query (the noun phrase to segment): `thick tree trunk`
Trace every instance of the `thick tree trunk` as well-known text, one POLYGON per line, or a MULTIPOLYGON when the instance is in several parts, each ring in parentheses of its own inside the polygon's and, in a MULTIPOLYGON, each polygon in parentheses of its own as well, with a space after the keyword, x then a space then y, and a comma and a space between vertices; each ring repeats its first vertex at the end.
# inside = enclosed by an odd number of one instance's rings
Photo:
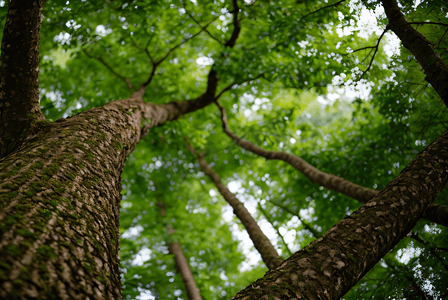
POLYGON ((210 104, 213 100, 217 82, 215 72, 211 70, 207 91, 195 100, 157 105, 145 103, 140 99, 129 99, 113 102, 101 108, 92 109, 71 118, 59 120, 54 123, 41 122, 39 126, 32 129, 19 147, 0 160, 0 255, 2 259, 0 266, 0 298, 11 299, 38 297, 42 299, 121 299, 121 287, 119 273, 118 243, 119 209, 122 172, 125 160, 148 129, 210 104))
POLYGON ((57 299, 121 299, 121 293, 119 272, 118 243, 119 209, 122 172, 125 160, 141 138, 141 125, 146 119, 148 126, 160 125, 171 119, 211 102, 214 92, 208 97, 207 93, 197 99, 183 103, 179 102, 157 106, 132 98, 111 103, 101 108, 92 109, 71 118, 59 120, 54 123, 44 123, 25 139, 20 147, 0 160, 0 254, 2 258, 0 278, 1 282, 0 298, 11 299, 23 297, 35 297, 57 299))
POLYGON ((103 108, 91 110, 71 118, 50 124, 45 124, 34 134, 25 139, 20 147, 0 161, 1 195, 0 211, 1 235, 0 254, 2 258, 0 299, 20 299, 36 297, 42 299, 121 299, 121 287, 119 273, 118 242, 119 210, 121 183, 120 176, 127 156, 139 140, 139 125, 131 119, 124 108, 110 105, 103 108))
POLYGON ((377 195, 352 214, 339 222, 322 237, 296 253, 275 269, 266 273, 264 277, 255 282, 231 299, 339 299, 370 269, 413 228, 426 208, 445 186, 448 180, 448 130, 423 151, 393 180, 377 195))

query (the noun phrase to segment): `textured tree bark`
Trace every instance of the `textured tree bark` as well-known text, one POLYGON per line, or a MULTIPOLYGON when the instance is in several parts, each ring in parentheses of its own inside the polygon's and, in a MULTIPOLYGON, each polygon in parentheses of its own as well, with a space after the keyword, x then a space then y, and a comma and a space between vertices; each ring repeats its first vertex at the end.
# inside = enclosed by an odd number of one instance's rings
MULTIPOLYGON (((202 156, 198 156, 198 161, 205 174, 210 177, 220 193, 233 209, 235 214, 243 224, 255 247, 260 254, 264 263, 270 270, 273 269, 283 262, 283 260, 279 255, 270 241, 262 231, 252 216, 244 206, 236 197, 222 182, 220 178, 205 161, 202 156)), ((193 149, 190 146, 190 150, 194 153, 193 149)))
POLYGON ((8 2, 9 8, 5 25, 1 47, 0 94, 0 158, 10 151, 19 143, 24 131, 37 121, 44 119, 39 104, 38 74, 39 66, 39 44, 40 36, 39 34, 41 19, 42 0, 16 0, 8 2))
MULTIPOLYGON (((241 139, 229 129, 225 109, 218 103, 216 103, 221 111, 221 117, 223 126, 223 130, 229 137, 235 141, 237 145, 246 150, 270 160, 281 160, 289 164, 303 174, 312 182, 320 185, 330 190, 334 190, 340 193, 350 197, 362 203, 366 203, 372 198, 380 192, 378 191, 363 187, 341 177, 321 171, 308 163, 298 156, 281 151, 269 151, 257 146, 246 140, 241 139)), ((422 217, 432 222, 448 227, 448 207, 440 204, 430 204, 424 212, 422 217)))
POLYGON ((206 92, 194 100, 156 105, 143 102, 141 96, 113 102, 102 107, 89 110, 70 118, 50 123, 44 120, 39 107, 38 94, 39 33, 42 1, 10 1, 7 20, 2 43, 2 55, 0 123, 0 258, 0 299, 121 299, 121 286, 119 272, 118 239, 121 175, 126 158, 149 129, 206 106, 214 101, 218 79, 214 70, 210 71, 206 92))
POLYGON ((430 42, 420 33, 411 26, 406 20, 395 0, 382 0, 382 2, 384 9, 389 21, 388 27, 399 37, 403 44, 415 57, 423 69, 427 76, 426 79, 433 87, 448 108, 448 66, 444 64, 440 57, 440 55, 435 52, 430 42))
POLYGON ((275 269, 267 272, 265 276, 252 284, 231 299, 339 299, 370 269, 413 228, 426 208, 445 186, 448 180, 448 131, 446 131, 415 158, 403 171, 372 199, 351 215, 340 221, 320 238, 296 253, 275 269))
POLYGON ((0 255, 2 259, 0 266, 0 298, 9 299, 36 297, 51 299, 121 299, 121 287, 119 275, 118 238, 121 175, 125 160, 142 136, 141 126, 145 124, 144 131, 207 105, 213 101, 217 82, 212 70, 207 91, 195 100, 156 105, 132 98, 113 102, 101 108, 94 108, 68 119, 61 119, 53 123, 41 122, 39 126, 32 129, 19 147, 0 160, 0 255))

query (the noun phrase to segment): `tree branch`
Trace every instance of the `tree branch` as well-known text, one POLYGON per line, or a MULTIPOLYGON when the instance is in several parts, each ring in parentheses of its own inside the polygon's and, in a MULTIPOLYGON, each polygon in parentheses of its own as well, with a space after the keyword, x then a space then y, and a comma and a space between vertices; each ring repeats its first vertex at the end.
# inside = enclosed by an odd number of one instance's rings
POLYGON ((234 0, 232 1, 234 9, 233 10, 233 23, 234 29, 230 38, 225 44, 226 48, 227 47, 233 48, 235 44, 241 30, 240 24, 239 23, 238 16, 239 10, 240 10, 238 5, 237 0, 234 0))
MULTIPOLYGON (((384 35, 389 29, 386 28, 382 33, 379 38, 376 45, 371 47, 366 47, 358 49, 355 51, 359 51, 364 49, 371 48, 375 49, 370 61, 366 70, 362 72, 362 73, 358 79, 358 80, 362 79, 362 78, 370 69, 374 60, 376 54, 379 48, 379 45, 384 35)), ((353 52, 355 52, 354 50, 353 52)))
POLYGON ((440 55, 435 52, 431 44, 421 33, 416 30, 406 21, 395 0, 382 0, 382 2, 384 9, 389 21, 388 27, 399 37, 403 44, 415 57, 423 69, 425 74, 427 75, 425 79, 430 83, 448 108, 448 85, 445 83, 448 82, 448 66, 441 60, 440 55))
MULTIPOLYGON (((137 91, 133 92, 131 96, 131 97, 135 98, 142 97, 144 93, 146 88, 150 83, 155 74, 156 68, 175 50, 179 47, 184 44, 198 35, 207 28, 210 24, 216 20, 219 16, 217 16, 203 27, 198 32, 187 39, 184 40, 172 48, 168 50, 168 52, 161 58, 156 61, 153 60, 148 50, 147 51, 148 47, 145 48, 146 50, 147 55, 149 56, 152 63, 152 67, 151 72, 148 78, 145 82, 141 84, 137 91)), ((149 45, 149 41, 148 40, 148 44, 147 47, 149 45)))
MULTIPOLYGON (((235 214, 244 226, 254 245, 260 254, 264 263, 270 270, 273 269, 283 262, 283 259, 280 257, 272 244, 262 231, 255 220, 244 206, 238 199, 222 182, 220 178, 206 162, 201 153, 197 158, 197 159, 203 171, 212 181, 222 196, 233 209, 235 214)), ((193 148, 189 144, 188 147, 192 154, 196 156, 193 148)))
MULTIPOLYGON (((316 168, 308 163, 298 156, 281 151, 268 151, 253 144, 246 140, 242 140, 235 134, 229 130, 225 109, 217 102, 215 102, 221 112, 221 118, 223 126, 223 130, 229 137, 235 141, 237 145, 246 150, 270 160, 272 159, 284 161, 292 166, 308 178, 311 182, 319 184, 327 189, 336 191, 363 203, 366 203, 380 192, 378 191, 363 187, 345 179, 332 174, 326 173, 316 168)), ((448 227, 448 206, 436 204, 431 204, 427 208, 422 217, 432 222, 448 227)))
MULTIPOLYGON (((193 15, 192 15, 186 10, 185 6, 185 2, 183 2, 184 9, 185 9, 187 14, 195 23, 201 27, 202 27, 200 23, 195 19, 193 15)), ((204 33, 205 32, 214 40, 218 42, 218 43, 222 45, 222 43, 219 39, 215 37, 206 29, 204 29, 204 33)))
POLYGON ((427 21, 429 22, 408 22, 408 24, 426 25, 439 25, 443 26, 448 27, 448 24, 444 23, 437 22, 433 22, 427 21))
POLYGON ((415 240, 425 246, 427 251, 429 252, 437 258, 444 267, 448 273, 448 265, 445 263, 443 257, 442 259, 435 250, 437 250, 435 249, 447 251, 445 250, 448 250, 443 248, 441 249, 437 247, 433 247, 428 243, 424 241, 417 234, 413 232, 410 236, 410 238, 415 240))
POLYGON ((233 297, 232 300, 255 299, 260 299, 262 295, 270 296, 274 299, 339 299, 346 293, 385 255, 415 226, 424 210, 444 188, 448 181, 448 131, 446 131, 412 160, 396 178, 391 181, 373 198, 352 214, 341 220, 320 238, 294 254, 279 267, 273 270, 268 271, 263 278, 256 281, 233 297))
POLYGON ((346 0, 340 0, 340 1, 333 3, 335 4, 329 4, 331 5, 324 6, 312 12, 305 15, 302 19, 304 19, 311 15, 316 13, 320 11, 321 10, 331 7, 335 7, 339 5, 340 4, 346 0))
POLYGON ((264 77, 264 73, 262 73, 257 76, 253 78, 251 78, 238 82, 235 81, 227 86, 215 97, 215 101, 217 101, 226 91, 230 90, 233 86, 237 85, 250 81, 255 80, 261 77, 265 78, 264 77))
POLYGON ((306 230, 310 231, 313 236, 313 237, 318 238, 322 236, 322 234, 321 234, 311 226, 304 221, 303 220, 298 213, 294 212, 291 210, 286 206, 277 202, 272 201, 268 201, 274 205, 279 207, 291 214, 297 217, 303 226, 306 230))
MULTIPOLYGON (((167 241, 168 249, 170 254, 174 255, 174 259, 177 271, 180 275, 185 287, 186 292, 189 300, 202 300, 199 289, 197 287, 195 280, 188 262, 184 255, 184 254, 180 245, 178 242, 171 242, 167 241)), ((166 211, 163 202, 160 201, 155 204, 160 208, 162 217, 166 216, 166 211)), ((168 228, 168 234, 171 235, 176 231, 172 228, 168 228)))
POLYGON ((142 111, 143 123, 142 132, 140 139, 144 138, 148 130, 153 127, 162 125, 168 121, 172 121, 185 114, 193 112, 202 108, 214 102, 216 90, 218 83, 218 79, 216 71, 212 69, 209 71, 206 91, 201 95, 195 99, 186 101, 175 101, 158 105, 151 103, 143 103, 141 102, 145 87, 140 87, 139 91, 135 92, 135 96, 131 97, 138 101, 142 106, 142 111))

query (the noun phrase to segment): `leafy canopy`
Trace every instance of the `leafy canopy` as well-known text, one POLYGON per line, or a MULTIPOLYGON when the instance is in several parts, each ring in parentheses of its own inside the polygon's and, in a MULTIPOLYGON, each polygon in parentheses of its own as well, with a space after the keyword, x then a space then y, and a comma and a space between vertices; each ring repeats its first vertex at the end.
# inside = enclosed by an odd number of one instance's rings
MULTIPOLYGON (((282 150, 299 156, 323 171, 337 175, 368 188, 381 189, 421 150, 444 131, 447 125, 446 110, 437 95, 426 82, 420 67, 409 52, 401 47, 390 55, 394 40, 392 34, 382 35, 388 23, 377 1, 271 1, 239 2, 239 23, 241 31, 234 47, 225 47, 234 30, 232 1, 171 1, 167 0, 89 1, 70 1, 48 0, 44 5, 41 35, 40 82, 42 110, 48 119, 55 120, 119 99, 126 98, 143 83, 151 79, 143 100, 157 104, 192 99, 205 92, 207 76, 212 64, 219 77, 218 93, 228 87, 218 101, 226 108, 230 127, 237 135, 269 150, 282 150), (375 30, 365 30, 371 23, 376 24, 375 30)), ((187 149, 186 141, 201 153, 260 223, 284 258, 306 245, 330 228, 339 220, 359 207, 361 203, 311 183, 301 174, 283 162, 267 161, 239 148, 222 131, 219 111, 214 105, 152 130, 127 160, 123 180, 120 240, 124 298, 133 299, 139 295, 185 299, 184 287, 167 249, 168 242, 180 242, 204 300, 228 298, 266 272, 255 253, 242 246, 242 227, 187 149), (164 205, 166 214, 162 215, 159 203, 164 205)), ((421 242, 411 236, 402 240, 364 279, 346 295, 346 299, 404 297, 414 282, 430 295, 441 298, 446 292, 447 229, 421 220, 413 232, 421 242)), ((446 22, 446 4, 439 1, 400 1, 409 22, 446 22)), ((435 45, 435 50, 446 60, 446 25, 418 25, 418 29, 435 45)), ((7 3, 0 0, 2 22, 4 23, 7 3)), ((447 205, 445 191, 435 201, 447 205)))

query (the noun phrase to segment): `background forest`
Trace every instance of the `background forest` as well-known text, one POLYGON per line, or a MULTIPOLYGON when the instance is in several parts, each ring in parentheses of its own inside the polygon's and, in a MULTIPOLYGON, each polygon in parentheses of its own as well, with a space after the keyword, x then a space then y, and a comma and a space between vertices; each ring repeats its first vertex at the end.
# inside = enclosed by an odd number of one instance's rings
MULTIPOLYGON (((380 190, 391 180, 421 151, 447 129, 448 119, 445 105, 427 82, 419 64, 386 26, 388 22, 380 2, 367 0, 363 1, 238 1, 239 12, 235 23, 235 1, 224 0, 206 1, 197 0, 69 1, 49 0, 44 3, 40 46, 40 100, 43 113, 51 122, 128 96, 145 81, 148 85, 143 100, 157 104, 195 98, 204 92, 211 67, 218 75, 219 103, 226 112, 229 130, 239 137, 267 150, 282 151, 298 156, 319 170, 336 175, 366 188, 380 190)), ((197 161, 200 154, 228 188, 246 207, 284 260, 321 236, 336 223, 360 207, 361 202, 312 182, 290 164, 279 160, 269 160, 243 149, 224 132, 221 111, 217 105, 211 105, 160 127, 152 128, 127 160, 122 179, 122 196, 120 226, 120 251, 124 299, 187 299, 185 288, 168 249, 169 244, 176 242, 181 246, 203 299, 228 299, 268 271, 253 246, 242 225, 197 161)), ((448 228, 421 219, 411 232, 345 295, 343 299, 448 299, 448 228)), ((400 1, 400 7, 407 20, 430 40, 436 53, 446 62, 448 57, 448 7, 445 1, 407 1, 400 1)), ((446 188, 434 202, 448 205, 446 188)), ((6 16, 6 2, 0 0, 2 27, 6 16)))

